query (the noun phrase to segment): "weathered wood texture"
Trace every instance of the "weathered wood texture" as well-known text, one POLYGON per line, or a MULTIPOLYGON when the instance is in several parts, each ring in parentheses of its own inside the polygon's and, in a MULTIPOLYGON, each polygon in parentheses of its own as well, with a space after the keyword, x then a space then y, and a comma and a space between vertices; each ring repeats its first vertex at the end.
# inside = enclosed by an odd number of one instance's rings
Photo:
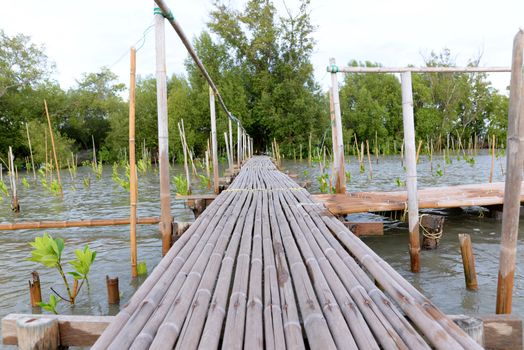
MULTIPOLYGON (((418 190, 418 204, 420 209, 439 208, 451 208, 473 206, 489 206, 503 203, 504 191, 504 182, 490 183, 427 188, 418 190)), ((322 194, 313 196, 315 199, 324 203, 331 213, 335 215, 340 215, 363 212, 373 212, 403 210, 407 208, 407 195, 406 191, 401 191, 381 192, 377 191, 375 192, 354 192, 343 195, 338 195, 322 194)), ((524 183, 521 184, 520 200, 524 203, 524 183)))
POLYGON ((256 156, 246 161, 242 169, 229 188, 222 192, 179 239, 94 345, 92 349, 197 349, 241 349, 306 349, 431 349, 481 349, 474 341, 354 235, 307 192, 278 170, 268 157, 256 156), (375 280, 385 289, 384 293, 375 286, 375 280))
POLYGON ((10 314, 2 318, 2 340, 4 345, 17 345, 17 334, 16 323, 18 319, 24 318, 29 316, 32 318, 44 318, 58 319, 60 340, 60 345, 65 346, 92 346, 114 317, 112 316, 81 316, 59 315, 32 315, 10 314))

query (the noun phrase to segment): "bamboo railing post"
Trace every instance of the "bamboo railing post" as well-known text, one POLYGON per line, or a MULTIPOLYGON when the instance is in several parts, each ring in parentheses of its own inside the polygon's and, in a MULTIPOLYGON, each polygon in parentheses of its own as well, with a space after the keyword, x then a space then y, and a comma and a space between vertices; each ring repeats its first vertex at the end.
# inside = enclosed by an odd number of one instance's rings
POLYGON ((330 88, 329 93, 330 110, 331 130, 332 138, 333 166, 334 170, 338 169, 338 159, 339 157, 337 156, 338 150, 337 140, 336 129, 336 121, 334 103, 332 90, 330 88))
POLYGON ((130 239, 131 261, 131 273, 132 277, 137 277, 137 254, 136 231, 137 209, 138 186, 137 179, 135 140, 135 96, 136 74, 136 50, 133 46, 130 51, 130 86, 129 109, 129 153, 130 175, 130 239))
POLYGON ((476 290, 478 289, 477 274, 476 276, 475 262, 470 235, 468 234, 459 234, 458 236, 459 238, 461 254, 463 263, 465 279, 467 289, 476 290))
POLYGON ((60 174, 60 169, 58 165, 58 163, 55 144, 54 140, 54 136, 52 130, 50 118, 46 101, 44 98, 44 103, 47 120, 52 144, 52 148, 54 157, 55 164, 57 175, 58 180, 62 199, 63 197, 63 192, 60 174))
POLYGON ((492 183, 494 170, 495 160, 495 136, 493 133, 492 137, 491 150, 491 165, 490 169, 489 182, 492 183))
POLYGON ((241 167, 242 158, 241 153, 242 153, 241 150, 242 145, 241 144, 241 128, 240 123, 237 123, 237 165, 239 170, 241 167))
POLYGON ((521 185, 524 156, 524 68, 523 64, 524 54, 524 28, 521 28, 515 37, 513 45, 513 54, 510 90, 510 99, 508 123, 508 134, 506 155, 507 158, 503 217, 497 293, 496 314, 510 314, 512 310, 512 296, 514 280, 520 209, 520 191, 516 190, 521 185))
POLYGON ((29 133, 28 124, 27 122, 25 123, 26 127, 26 131, 28 140, 28 144, 30 152, 31 161, 33 174, 34 178, 34 181, 36 181, 36 169, 35 169, 33 153, 32 148, 30 136, 29 133))
POLYGON ((234 165, 234 161, 233 142, 232 121, 230 118, 229 118, 228 119, 229 140, 229 150, 231 159, 230 166, 230 172, 232 173, 234 165))
POLYGON ((344 157, 344 149, 342 127, 340 103, 337 76, 338 68, 335 63, 335 59, 331 57, 330 62, 331 82, 332 86, 331 87, 335 116, 335 124, 337 140, 337 155, 338 159, 336 169, 335 167, 336 177, 336 193, 345 194, 346 192, 345 164, 344 157))
POLYGON ((210 86, 209 89, 210 112, 211 116, 211 131, 212 145, 213 177, 214 191, 217 195, 219 192, 218 158, 217 141, 216 121, 215 106, 215 95, 213 90, 210 86))
POLYGON ((168 146, 168 122, 167 99, 167 91, 165 53, 165 27, 164 18, 159 8, 155 8, 154 12, 155 28, 156 69, 157 104, 158 136, 159 158, 160 196, 161 217, 160 230, 162 238, 162 255, 166 254, 170 248, 171 244, 172 217, 170 211, 170 188, 169 169, 168 146))
POLYGON ((416 164, 415 137, 413 107, 412 85, 411 76, 411 72, 403 72, 401 75, 402 101, 403 117, 404 137, 405 153, 405 163, 407 168, 406 181, 408 200, 408 209, 409 231, 410 242, 409 246, 411 265, 411 272, 420 272, 420 261, 419 257, 420 249, 418 206, 417 179, 416 164))
POLYGON ((224 132, 224 137, 226 148, 228 163, 228 168, 230 171, 231 173, 232 166, 232 162, 229 141, 228 133, 226 132, 224 132))

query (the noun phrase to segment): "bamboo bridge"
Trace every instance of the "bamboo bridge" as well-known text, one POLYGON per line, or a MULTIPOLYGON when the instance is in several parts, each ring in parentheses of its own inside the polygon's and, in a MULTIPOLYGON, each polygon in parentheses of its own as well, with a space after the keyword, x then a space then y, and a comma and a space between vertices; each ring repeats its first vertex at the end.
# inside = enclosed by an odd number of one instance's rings
POLYGON ((165 349, 218 348, 273 349, 294 348, 331 349, 481 349, 479 345, 354 235, 307 192, 275 167, 268 157, 256 156, 247 161, 229 188, 221 193, 174 244, 168 253, 95 343, 92 349, 165 349))

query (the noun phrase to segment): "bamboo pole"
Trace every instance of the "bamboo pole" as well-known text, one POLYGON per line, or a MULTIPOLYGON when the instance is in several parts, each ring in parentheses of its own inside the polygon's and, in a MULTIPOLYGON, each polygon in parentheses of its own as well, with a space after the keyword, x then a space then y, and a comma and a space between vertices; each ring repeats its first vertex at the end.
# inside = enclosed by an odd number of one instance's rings
MULTIPOLYGON (((82 227, 94 227, 107 226, 130 225, 130 218, 116 218, 114 219, 94 219, 82 220, 60 221, 51 221, 29 222, 6 223, 0 224, 0 231, 10 231, 16 230, 37 229, 59 228, 82 227)), ((141 218, 137 218, 136 224, 145 225, 157 224, 160 223, 160 218, 156 217, 145 217, 141 218)))
POLYGON ((416 164, 420 163, 419 162, 419 158, 422 145, 423 141, 421 140, 419 140, 419 143, 417 148, 416 157, 416 164))
POLYGON ((217 195, 219 192, 219 184, 218 165, 218 161, 217 138, 216 124, 215 103, 215 96, 212 88, 209 86, 209 100, 210 104, 211 124, 212 151, 213 156, 212 160, 213 162, 213 177, 214 191, 217 195))
POLYGON ((135 149, 135 96, 136 74, 136 50, 133 46, 130 50, 130 86, 129 109, 129 146, 130 182, 130 239, 131 261, 131 277, 137 277, 137 252, 136 231, 137 209, 138 185, 135 149))
POLYGON ((401 77, 403 117, 405 153, 405 158, 407 170, 406 180, 408 199, 408 210, 409 230, 410 242, 409 246, 411 265, 411 272, 420 272, 420 260, 419 258, 420 246, 418 208, 417 179, 416 165, 415 140, 412 88, 411 72, 402 72, 401 77))
POLYGON ((230 149, 228 133, 226 132, 224 132, 224 137, 226 148, 228 163, 228 168, 231 172, 232 167, 232 163, 230 149))
POLYGON ((477 277, 475 267, 475 261, 473 253, 471 239, 469 234, 459 234, 458 236, 459 238, 461 254, 463 263, 465 279, 467 289, 476 290, 478 289, 477 277))
POLYGON ((25 124, 28 141, 28 145, 29 147, 31 160, 32 168, 34 179, 36 182, 36 171, 35 167, 33 154, 31 142, 31 141, 29 133, 28 125, 27 121, 25 124))
POLYGON ((330 111, 331 129, 332 143, 332 147, 333 165, 334 169, 338 169, 338 161, 339 157, 337 156, 338 150, 337 140, 336 129, 336 123, 335 110, 332 90, 330 88, 329 93, 330 111))
POLYGON ((369 178, 372 179, 373 177, 372 165, 369 146, 369 142, 366 138, 366 146, 367 154, 369 169, 369 178))
POLYGON ((39 275, 37 271, 33 271, 32 274, 32 280, 29 281, 30 298, 32 307, 38 307, 40 306, 40 302, 42 302, 41 292, 41 288, 39 275))
POLYGON ((241 127, 240 123, 237 123, 237 165, 239 170, 241 168, 242 160, 242 155, 241 147, 242 149, 241 140, 241 127))
MULTIPOLYGON (((356 67, 350 66, 352 67, 339 67, 339 72, 348 73, 404 73, 408 72, 413 73, 471 73, 486 72, 495 73, 499 72, 502 73, 511 71, 510 67, 356 67)), ((333 67, 327 66, 327 72, 331 72, 333 67)))
POLYGON ((312 155, 312 132, 310 132, 309 135, 309 141, 308 158, 308 166, 311 167, 312 155))
POLYGON ((14 158, 11 145, 10 147, 9 145, 8 161, 9 171, 9 175, 11 191, 11 208, 13 212, 20 212, 20 207, 17 194, 17 191, 15 175, 14 162, 14 158))
POLYGON ((494 168, 495 164, 495 136, 493 133, 492 137, 491 150, 491 165, 490 169, 489 182, 492 183, 493 179, 494 168))
POLYGON ((179 134, 183 149, 184 161, 184 166, 186 177, 187 184, 188 188, 188 193, 192 192, 191 191, 191 178, 188 165, 187 156, 188 151, 187 149, 187 145, 185 141, 185 131, 183 128, 183 120, 182 118, 181 123, 178 123, 179 134), (182 122, 182 127, 181 125, 182 122))
POLYGON ((161 219, 160 230, 162 238, 162 256, 166 255, 171 246, 172 220, 170 209, 171 200, 170 195, 169 163, 168 152, 168 123, 166 70, 165 55, 165 26, 163 14, 154 14, 155 28, 156 69, 157 105, 158 137, 159 157, 160 195, 161 219))
POLYGON ((94 163, 96 167, 97 166, 96 149, 95 144, 94 137, 95 136, 91 135, 92 141, 92 145, 93 161, 93 165, 94 163))
POLYGON ((522 171, 524 160, 524 64, 524 28, 521 28, 514 38, 513 51, 512 70, 510 88, 510 98, 508 128, 506 177, 505 186, 501 244, 498 279, 496 314, 510 314, 512 310, 512 296, 514 280, 520 209, 520 191, 516 191, 522 180, 522 171))
POLYGON ((54 158, 57 175, 61 196, 63 199, 63 192, 61 179, 60 174, 60 169, 58 165, 58 161, 57 157, 56 150, 53 133, 52 131, 51 122, 48 110, 47 104, 45 99, 44 98, 44 103, 46 115, 47 118, 49 131, 51 139, 52 147, 54 158))
POLYGON ((230 165, 230 169, 231 173, 233 171, 234 163, 233 141, 233 139, 232 122, 231 119, 228 119, 229 140, 229 148, 231 160, 230 165))
POLYGON ((120 300, 119 285, 119 277, 111 278, 107 275, 106 276, 106 285, 108 297, 108 304, 119 304, 120 300))
MULTIPOLYGON (((331 70, 331 87, 333 99, 333 103, 335 112, 335 122, 337 141, 337 155, 338 159, 337 166, 335 170, 336 174, 336 192, 339 194, 345 194, 346 192, 345 164, 344 157, 344 149, 342 128, 341 113, 338 86, 337 75, 336 71, 331 70)), ((330 59, 330 64, 332 68, 336 66, 334 57, 330 59)))

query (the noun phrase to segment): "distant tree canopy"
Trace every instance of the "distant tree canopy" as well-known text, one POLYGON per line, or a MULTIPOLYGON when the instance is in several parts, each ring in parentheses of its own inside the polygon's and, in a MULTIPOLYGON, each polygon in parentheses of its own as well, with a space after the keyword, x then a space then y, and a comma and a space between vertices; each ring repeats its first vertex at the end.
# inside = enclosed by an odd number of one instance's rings
MULTIPOLYGON (((310 0, 301 0, 294 12, 289 10, 283 15, 278 14, 271 0, 249 0, 242 9, 236 9, 219 0, 210 13, 208 28, 193 39, 193 46, 213 79, 231 112, 240 119, 250 135, 254 137, 256 150, 265 151, 273 139, 279 143, 284 154, 298 153, 300 144, 305 155, 310 134, 314 145, 330 144, 329 98, 315 79, 311 58, 315 45, 312 35, 315 29, 310 18, 310 0)), ((98 72, 84 73, 73 88, 64 91, 51 77, 55 68, 44 53, 44 48, 31 43, 30 38, 21 34, 10 37, 0 30, 0 158, 4 160, 9 146, 13 146, 18 162, 23 164, 29 155, 26 126, 30 133, 37 162, 45 161, 47 131, 43 100, 47 99, 62 165, 75 152, 91 149, 93 141, 101 159, 111 161, 125 154, 128 143, 128 104, 125 98, 125 85, 117 81, 117 76, 104 66, 98 72)), ((506 138, 508 97, 492 88, 485 74, 441 73, 437 74, 413 74, 413 85, 416 137, 422 140, 442 141, 450 137, 468 139, 475 136, 482 139, 494 134, 502 145, 506 138)), ((399 78, 391 74, 369 74, 340 74, 340 96, 345 142, 351 143, 377 139, 380 145, 396 143, 398 149, 403 138, 401 92, 399 78)), ((207 83, 189 56, 185 61, 186 75, 172 75, 168 80, 169 145, 171 158, 181 159, 182 150, 177 125, 183 121, 188 143, 195 156, 202 156, 207 148, 210 132, 209 89, 207 83)), ((157 147, 157 128, 156 81, 152 76, 138 80, 136 90, 136 147, 150 149, 155 155, 157 147)), ((424 59, 427 66, 455 66, 450 50, 445 49, 424 59)), ((218 140, 220 149, 224 149, 224 132, 228 130, 228 120, 217 103, 218 140)), ((352 66, 381 66, 377 63, 351 60, 347 63, 352 66)), ((469 65, 478 65, 478 60, 472 60, 469 65)))

